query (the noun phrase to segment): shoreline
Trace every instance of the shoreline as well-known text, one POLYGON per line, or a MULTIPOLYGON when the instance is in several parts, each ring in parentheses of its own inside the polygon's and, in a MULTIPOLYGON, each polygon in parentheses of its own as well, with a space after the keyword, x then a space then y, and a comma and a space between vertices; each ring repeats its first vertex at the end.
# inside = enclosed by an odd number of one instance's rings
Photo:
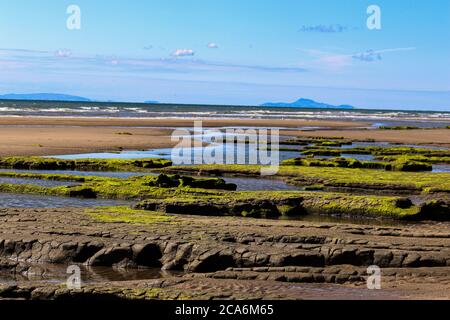
POLYGON ((370 122, 343 120, 339 121, 329 120, 289 119, 291 120, 273 119, 245 119, 229 118, 217 119, 187 118, 183 119, 175 118, 143 118, 89 117, 50 117, 46 116, 40 117, 26 117, 20 116, 14 117, 0 116, 0 126, 68 126, 87 127, 91 126, 96 127, 172 127, 192 127, 195 121, 202 121, 204 127, 215 127, 234 126, 238 125, 252 127, 264 126, 271 127, 286 127, 290 128, 307 127, 353 128, 371 126, 370 122))

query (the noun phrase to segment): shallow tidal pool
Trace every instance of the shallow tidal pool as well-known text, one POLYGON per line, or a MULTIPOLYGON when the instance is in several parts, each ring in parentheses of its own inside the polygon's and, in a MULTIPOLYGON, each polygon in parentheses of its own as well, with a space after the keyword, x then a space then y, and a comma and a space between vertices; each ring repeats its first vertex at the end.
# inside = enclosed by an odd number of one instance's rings
POLYGON ((41 195, 20 194, 8 193, 0 193, 0 207, 17 208, 53 208, 76 207, 83 207, 106 206, 129 205, 131 202, 124 201, 100 199, 86 199, 78 198, 60 197, 41 195))

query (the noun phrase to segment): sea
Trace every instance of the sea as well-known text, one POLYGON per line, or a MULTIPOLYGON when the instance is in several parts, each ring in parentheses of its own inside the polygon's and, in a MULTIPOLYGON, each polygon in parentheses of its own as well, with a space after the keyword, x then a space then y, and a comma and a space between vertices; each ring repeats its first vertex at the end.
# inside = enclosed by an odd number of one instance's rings
POLYGON ((87 117, 110 118, 143 118, 166 119, 187 119, 191 118, 204 119, 288 119, 356 121, 370 122, 372 127, 406 125, 424 128, 443 127, 450 125, 450 111, 413 111, 391 110, 345 109, 312 109, 244 106, 209 105, 156 104, 102 102, 67 102, 45 101, 22 101, 2 100, 0 104, 0 116, 19 117, 23 116, 46 117, 50 116, 59 117, 87 117))

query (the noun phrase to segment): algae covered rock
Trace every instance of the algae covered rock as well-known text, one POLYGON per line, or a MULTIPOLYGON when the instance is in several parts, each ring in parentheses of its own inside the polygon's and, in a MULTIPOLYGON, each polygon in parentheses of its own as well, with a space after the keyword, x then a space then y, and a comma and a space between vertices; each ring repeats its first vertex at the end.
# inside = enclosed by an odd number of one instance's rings
POLYGON ((422 219, 431 220, 450 221, 450 202, 443 200, 431 200, 421 205, 420 216, 422 219))
POLYGON ((236 199, 222 198, 213 200, 199 199, 195 201, 187 199, 144 200, 138 203, 134 208, 141 209, 176 214, 206 215, 207 216, 238 216, 259 218, 261 217, 272 218, 284 215, 300 215, 306 213, 301 205, 302 198, 272 199, 236 199))
POLYGON ((392 163, 392 170, 397 171, 409 171, 413 172, 422 171, 432 171, 432 165, 425 163, 414 161, 397 161, 392 163))
POLYGON ((67 191, 67 196, 72 197, 80 198, 93 199, 97 198, 97 194, 92 188, 80 187, 76 187, 72 188, 69 188, 68 193, 67 191))
POLYGON ((398 198, 394 200, 395 207, 397 208, 406 209, 411 208, 413 205, 412 201, 408 198, 398 198))
POLYGON ((188 187, 192 188, 209 189, 218 189, 234 191, 238 188, 235 184, 227 183, 222 179, 216 178, 195 178, 186 176, 172 175, 160 174, 157 179, 148 183, 148 185, 157 187, 166 188, 188 187))
POLYGON ((169 160, 153 158, 151 159, 127 160, 121 159, 84 159, 70 160, 53 158, 33 157, 2 157, 0 160, 0 168, 22 169, 31 170, 76 170, 113 171, 121 171, 138 170, 154 168, 161 168, 171 166, 172 162, 169 160))

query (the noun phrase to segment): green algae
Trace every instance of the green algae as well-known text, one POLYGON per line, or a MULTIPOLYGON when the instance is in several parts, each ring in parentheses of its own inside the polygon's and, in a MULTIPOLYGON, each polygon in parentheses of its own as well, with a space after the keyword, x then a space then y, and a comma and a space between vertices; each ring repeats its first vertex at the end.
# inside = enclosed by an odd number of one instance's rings
POLYGON ((325 193, 317 197, 309 197, 302 203, 308 213, 315 214, 341 215, 350 216, 365 216, 396 219, 405 220, 416 219, 420 212, 420 208, 416 206, 412 205, 408 208, 402 208, 398 206, 398 197, 357 196, 343 196, 339 194, 329 194, 325 193))
POLYGON ((169 177, 164 175, 156 176, 136 176, 125 179, 104 177, 92 177, 64 175, 31 174, 23 173, 0 173, 12 177, 42 179, 52 179, 72 181, 77 181, 81 183, 80 185, 70 186, 64 186, 48 188, 30 184, 0 184, 0 192, 38 194, 88 198, 99 198, 129 200, 136 200, 148 198, 161 198, 179 196, 188 196, 215 195, 218 191, 213 188, 222 187, 230 189, 228 185, 221 179, 195 179, 187 177, 171 176, 178 181, 178 185, 161 185, 161 176, 169 177))
POLYGON ((396 147, 382 147, 378 146, 360 147, 356 147, 343 149, 337 148, 332 148, 324 146, 309 146, 304 148, 303 154, 308 155, 316 155, 320 156, 327 155, 340 155, 341 153, 350 154, 361 154, 378 156, 383 155, 415 155, 434 156, 438 156, 442 157, 449 156, 450 158, 450 151, 446 150, 439 150, 427 148, 419 148, 398 146, 396 147))
POLYGON ((340 147, 344 145, 352 145, 352 142, 347 140, 337 140, 339 141, 331 140, 318 140, 313 142, 313 143, 315 146, 332 147, 340 147))
POLYGON ((322 148, 317 148, 316 147, 309 149, 310 148, 305 148, 302 152, 301 150, 301 154, 305 155, 318 156, 340 156, 342 152, 342 150, 340 149, 333 149, 324 147, 322 148))
POLYGON ((425 163, 434 164, 450 164, 450 156, 441 156, 443 157, 438 156, 418 155, 401 155, 397 156, 393 155, 395 156, 379 156, 375 157, 376 160, 392 162, 393 161, 408 161, 425 163))
MULTIPOLYGON (((351 168, 325 167, 317 167, 295 166, 287 165, 280 167, 276 176, 281 177, 298 179, 305 185, 318 185, 342 187, 351 186, 360 186, 366 189, 376 188, 377 189, 390 188, 427 193, 440 192, 450 193, 450 173, 436 173, 418 172, 384 171, 367 169, 351 168)), ((184 166, 168 168, 164 170, 194 173, 200 173, 203 175, 222 175, 226 174, 235 175, 260 176, 261 166, 255 165, 197 165, 195 166, 184 166)))
MULTIPOLYGON (((291 202, 301 198, 301 204, 305 211, 312 213, 319 212, 329 214, 348 214, 375 215, 400 218, 413 214, 417 208, 397 208, 394 203, 396 198, 357 196, 343 194, 291 191, 253 191, 241 192, 222 190, 208 190, 184 186, 170 187, 156 186, 159 177, 147 176, 126 179, 95 177, 82 177, 72 176, 71 179, 86 179, 81 185, 77 186, 48 188, 32 185, 0 184, 0 192, 29 193, 89 198, 130 199, 138 200, 149 199, 156 199, 168 204, 182 202, 192 207, 207 204, 211 208, 219 207, 226 208, 233 207, 233 203, 239 202, 239 215, 248 217, 293 215, 304 212, 291 202)), ((170 217, 149 213, 124 207, 96 209, 89 212, 93 218, 107 222, 150 223, 170 221, 170 217)), ((30 174, 14 174, 18 177, 30 174)), ((36 178, 42 178, 37 174, 31 174, 36 178)), ((47 175, 47 178, 52 177, 54 175, 47 175)))
MULTIPOLYGON (((49 195, 90 198, 128 199, 159 203, 150 211, 158 211, 162 208, 179 208, 173 213, 195 214, 197 209, 201 208, 201 214, 237 215, 248 217, 276 217, 284 215, 289 216, 310 213, 374 216, 401 219, 415 217, 420 212, 417 206, 404 207, 398 205, 399 197, 367 196, 360 196, 342 193, 298 191, 236 191, 194 188, 180 184, 176 187, 158 184, 159 177, 150 176, 132 177, 126 179, 98 177, 83 177, 71 176, 70 179, 86 179, 80 185, 74 186, 49 188, 33 185, 0 184, 0 192, 43 194, 49 195)), ((380 189, 389 184, 397 186, 409 187, 409 191, 415 189, 424 192, 450 192, 449 174, 438 174, 428 175, 416 173, 412 176, 399 172, 376 172, 364 169, 322 168, 282 166, 279 174, 289 177, 300 178, 314 190, 326 189, 331 186, 338 187, 352 187, 359 186, 370 189, 369 179, 380 189)), ((142 223, 146 224, 170 221, 170 217, 154 213, 149 213, 124 207, 115 208, 97 209, 90 211, 91 216, 101 221, 110 222, 142 223)), ((223 170, 230 172, 233 167, 235 171, 248 173, 249 169, 259 173, 261 167, 234 166, 236 167, 224 166, 223 170)), ((31 174, 35 179, 46 175, 31 174)), ((16 177, 31 175, 16 173, 16 177)), ((47 175, 47 178, 54 178, 59 175, 47 175)), ((213 170, 218 170, 218 166, 212 166, 213 170)), ((67 178, 66 174, 58 179, 67 178)))
POLYGON ((146 200, 138 204, 138 208, 175 214, 184 214, 222 216, 265 217, 296 216, 308 214, 317 214, 374 217, 396 219, 417 219, 421 209, 413 204, 398 197, 374 196, 362 196, 337 193, 322 193, 302 191, 294 192, 285 192, 274 191, 270 192, 239 192, 234 194, 232 198, 226 196, 213 199, 175 199, 171 198, 159 200, 146 200), (405 201, 408 205, 403 205, 405 201))
POLYGON ((132 209, 133 208, 122 206, 115 206, 113 207, 98 207, 86 209, 85 213, 95 220, 103 222, 112 223, 124 223, 144 225, 160 223, 167 223, 173 221, 174 217, 163 213, 132 209))
POLYGON ((93 181, 102 179, 101 177, 89 176, 81 176, 65 174, 47 174, 33 173, 29 173, 19 172, 21 173, 13 172, 0 172, 0 177, 17 178, 35 179, 46 180, 62 181, 79 182, 93 181))
POLYGON ((289 165, 316 166, 325 167, 365 168, 374 169, 380 169, 396 171, 431 171, 433 167, 429 164, 444 163, 450 163, 450 151, 425 148, 401 147, 379 147, 375 146, 369 147, 357 147, 344 149, 321 146, 316 146, 312 147, 305 147, 301 154, 311 159, 298 158, 286 161, 282 164, 289 165), (326 159, 314 159, 315 156, 330 156, 339 157, 342 153, 349 154, 354 154, 373 155, 377 161, 365 161, 357 162, 356 160, 326 159))
POLYGON ((172 165, 172 162, 168 160, 152 158, 148 159, 133 159, 129 160, 119 159, 85 159, 69 160, 52 158, 34 157, 2 157, 0 160, 0 168, 11 169, 42 170, 62 170, 105 171, 146 171, 146 169, 151 169, 167 167, 172 165))
POLYGON ((280 145, 295 145, 306 146, 311 145, 320 146, 339 147, 343 145, 351 145, 352 141, 348 140, 343 137, 299 137, 297 138, 284 140, 279 142, 280 145))
POLYGON ((312 158, 297 158, 295 159, 289 159, 285 160, 280 164, 290 166, 298 166, 321 167, 329 167, 352 168, 378 169, 392 171, 432 171, 432 166, 428 164, 410 160, 408 159, 395 159, 391 162, 360 161, 355 159, 349 158, 316 159, 312 158))

